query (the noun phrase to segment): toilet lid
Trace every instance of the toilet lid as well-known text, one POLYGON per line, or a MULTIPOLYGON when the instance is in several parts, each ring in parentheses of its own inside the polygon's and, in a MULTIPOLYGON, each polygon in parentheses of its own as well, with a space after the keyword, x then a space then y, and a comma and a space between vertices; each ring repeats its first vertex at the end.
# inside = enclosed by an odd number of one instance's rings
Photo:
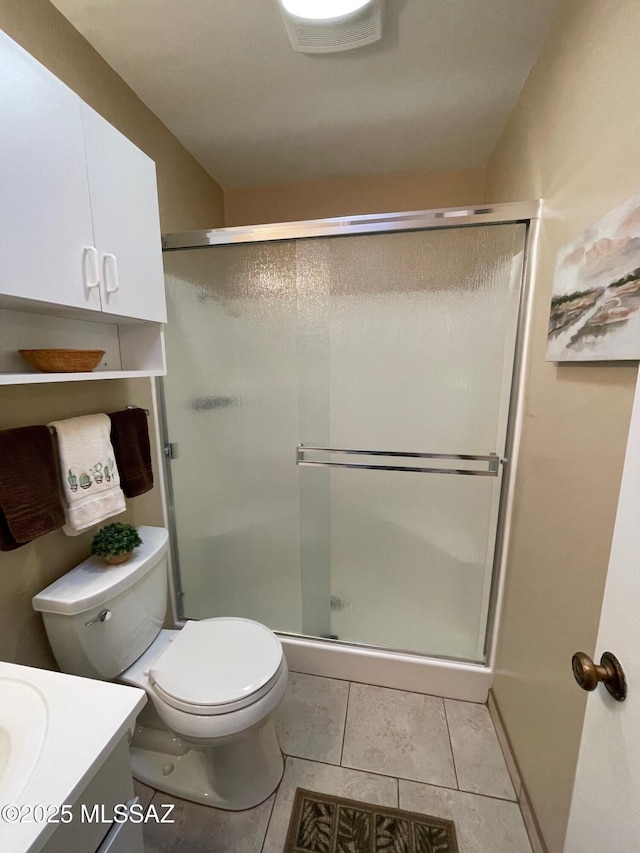
POLYGON ((188 713, 208 715, 226 713, 253 703, 268 691, 279 675, 283 658, 282 648, 279 640, 268 628, 252 620, 237 618, 216 618, 199 621, 188 621, 149 671, 149 681, 160 697, 171 706, 188 713))

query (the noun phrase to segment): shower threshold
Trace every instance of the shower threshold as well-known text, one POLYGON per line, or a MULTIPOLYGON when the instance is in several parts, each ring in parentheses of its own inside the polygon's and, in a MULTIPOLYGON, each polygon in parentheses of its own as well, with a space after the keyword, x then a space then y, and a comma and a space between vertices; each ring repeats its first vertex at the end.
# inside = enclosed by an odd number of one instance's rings
POLYGON ((279 634, 290 670, 302 673, 365 683, 372 685, 473 702, 486 703, 492 682, 492 669, 488 665, 442 659, 333 642, 334 638, 306 638, 279 634))

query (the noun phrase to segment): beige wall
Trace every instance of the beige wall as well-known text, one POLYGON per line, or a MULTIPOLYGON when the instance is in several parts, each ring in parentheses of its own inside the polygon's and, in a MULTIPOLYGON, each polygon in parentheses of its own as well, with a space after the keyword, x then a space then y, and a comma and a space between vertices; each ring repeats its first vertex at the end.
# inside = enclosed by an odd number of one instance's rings
POLYGON ((572 653, 581 649, 595 656, 595 641, 612 534, 637 364, 559 365, 545 362, 546 328, 555 257, 558 248, 618 204, 640 191, 640 111, 636 87, 640 76, 640 4, 635 0, 568 0, 490 160, 487 171, 487 202, 544 197, 550 216, 543 222, 526 396, 523 441, 515 497, 515 516, 494 690, 550 852, 562 851, 587 695, 574 684, 570 664, 572 653))
MULTIPOLYGON (((0 0, 0 27, 69 85, 156 161, 159 184, 160 210, 163 229, 170 231, 201 228, 222 223, 222 194, 220 189, 167 130, 88 44, 46 0, 0 0)), ((0 553, 2 592, 0 599, 0 659, 44 667, 54 665, 39 617, 31 610, 31 596, 88 555, 91 534, 70 538, 57 531, 15 551, 0 553)), ((150 407, 150 385, 147 379, 129 381, 113 380, 49 385, 0 386, 0 429, 36 423, 93 412, 116 410, 130 403, 150 407)), ((137 523, 162 523, 158 488, 129 502, 128 513, 117 518, 137 523)))
POLYGON ((334 178, 310 182, 271 186, 260 186, 241 188, 228 188, 224 190, 225 222, 227 226, 291 221, 340 216, 424 209, 480 203, 484 201, 484 172, 481 168, 446 172, 432 171, 334 178))
MULTIPOLYGON (((92 532, 71 538, 58 530, 14 551, 0 553, 0 569, 2 580, 2 593, 0 597, 0 659, 36 666, 55 667, 46 639, 41 618, 31 607, 32 596, 89 555, 92 532)), ((129 404, 136 404, 146 408, 150 406, 150 387, 148 379, 135 379, 11 386, 0 385, 0 430, 95 412, 118 410, 129 404)), ((151 492, 127 501, 128 511, 114 519, 138 524, 145 523, 163 524, 159 490, 156 486, 151 492)), ((151 416, 150 429, 153 435, 154 424, 151 416)))
POLYGON ((0 0, 0 28, 29 52, 152 158, 156 162, 162 231, 166 232, 203 229, 222 225, 224 220, 222 189, 202 168, 162 123, 48 0, 0 0))

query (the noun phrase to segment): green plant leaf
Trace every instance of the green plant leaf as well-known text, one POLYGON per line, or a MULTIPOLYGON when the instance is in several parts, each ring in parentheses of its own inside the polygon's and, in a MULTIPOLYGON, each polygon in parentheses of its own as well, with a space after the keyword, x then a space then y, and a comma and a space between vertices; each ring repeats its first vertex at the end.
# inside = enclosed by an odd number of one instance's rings
POLYGON ((135 527, 127 523, 116 522, 105 526, 96 533, 93 539, 92 544, 91 553, 100 556, 114 556, 129 552, 143 543, 135 527))

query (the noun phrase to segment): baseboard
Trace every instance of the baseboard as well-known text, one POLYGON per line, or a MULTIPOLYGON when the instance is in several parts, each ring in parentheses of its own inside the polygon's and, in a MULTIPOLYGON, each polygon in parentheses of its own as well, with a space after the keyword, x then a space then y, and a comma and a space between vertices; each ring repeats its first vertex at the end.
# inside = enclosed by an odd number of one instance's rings
POLYGON ((505 760, 529 838, 533 853, 548 853, 530 798, 525 785, 507 733, 501 713, 492 689, 489 689, 488 707, 505 760))

